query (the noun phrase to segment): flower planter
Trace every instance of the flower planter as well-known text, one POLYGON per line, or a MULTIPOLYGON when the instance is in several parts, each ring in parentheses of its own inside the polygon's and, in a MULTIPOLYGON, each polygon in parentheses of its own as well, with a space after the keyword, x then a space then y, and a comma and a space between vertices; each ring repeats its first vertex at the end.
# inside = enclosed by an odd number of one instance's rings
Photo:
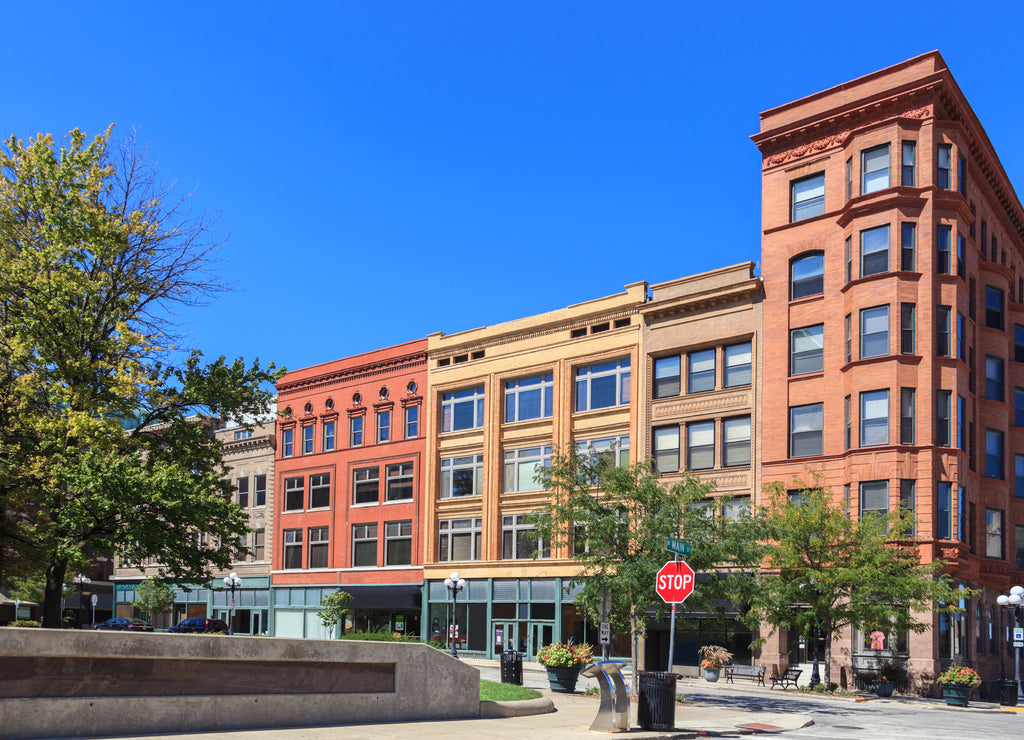
POLYGON ((973 691, 973 687, 968 686, 945 684, 941 684, 943 697, 947 705, 964 707, 968 706, 969 699, 973 691))
POLYGON ((894 684, 890 681, 874 681, 874 691, 877 696, 882 697, 889 697, 893 694, 894 688, 894 684))
POLYGON ((709 682, 718 682, 722 668, 718 667, 716 668, 704 668, 703 671, 704 679, 709 682))
POLYGON ((575 691, 580 669, 579 665, 570 667, 546 667, 551 690, 556 692, 571 693, 575 691))

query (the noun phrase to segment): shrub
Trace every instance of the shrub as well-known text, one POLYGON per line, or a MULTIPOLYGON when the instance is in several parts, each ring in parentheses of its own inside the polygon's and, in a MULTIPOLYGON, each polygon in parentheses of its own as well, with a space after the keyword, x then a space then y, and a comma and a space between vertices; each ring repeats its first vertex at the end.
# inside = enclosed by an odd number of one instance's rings
POLYGON ((593 649, 589 644, 561 643, 554 643, 541 648, 537 655, 538 662, 547 667, 560 668, 587 665, 593 661, 593 649))
POLYGON ((969 667, 965 667, 951 666, 938 677, 937 682, 941 684, 974 688, 981 684, 981 679, 978 673, 973 669, 969 667))
POLYGON ((701 667, 705 669, 710 669, 721 668, 732 661, 733 655, 726 648, 715 645, 705 645, 698 648, 698 653, 701 658, 701 667))

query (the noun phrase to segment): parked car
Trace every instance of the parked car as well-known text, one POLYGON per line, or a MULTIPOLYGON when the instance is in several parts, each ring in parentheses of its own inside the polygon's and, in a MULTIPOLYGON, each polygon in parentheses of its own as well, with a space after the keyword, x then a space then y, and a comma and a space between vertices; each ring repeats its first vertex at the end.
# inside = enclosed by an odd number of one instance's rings
POLYGON ((116 617, 95 625, 93 629, 102 630, 131 631, 138 631, 153 632, 153 627, 141 619, 116 617))
POLYGON ((228 633, 228 626, 223 620, 193 617, 184 619, 178 624, 169 628, 168 632, 183 633, 228 633))

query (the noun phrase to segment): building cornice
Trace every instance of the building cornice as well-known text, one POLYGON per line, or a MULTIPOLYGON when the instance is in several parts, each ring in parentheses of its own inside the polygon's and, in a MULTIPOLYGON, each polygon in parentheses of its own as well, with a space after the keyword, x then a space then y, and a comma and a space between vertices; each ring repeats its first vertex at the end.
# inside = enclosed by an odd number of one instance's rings
POLYGON ((323 390, 338 385, 349 383, 353 381, 412 371, 424 367, 426 363, 426 353, 421 351, 351 367, 346 367, 295 380, 281 379, 276 386, 279 396, 288 395, 315 390, 323 390))

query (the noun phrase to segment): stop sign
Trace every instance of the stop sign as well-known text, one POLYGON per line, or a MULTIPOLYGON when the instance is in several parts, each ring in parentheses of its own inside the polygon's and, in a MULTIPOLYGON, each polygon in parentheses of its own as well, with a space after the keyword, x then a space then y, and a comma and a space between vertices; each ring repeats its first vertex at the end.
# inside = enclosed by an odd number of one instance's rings
POLYGON ((658 594, 666 603, 675 604, 682 603, 694 591, 694 572, 685 561, 670 561, 661 568, 656 577, 656 590, 658 594))

